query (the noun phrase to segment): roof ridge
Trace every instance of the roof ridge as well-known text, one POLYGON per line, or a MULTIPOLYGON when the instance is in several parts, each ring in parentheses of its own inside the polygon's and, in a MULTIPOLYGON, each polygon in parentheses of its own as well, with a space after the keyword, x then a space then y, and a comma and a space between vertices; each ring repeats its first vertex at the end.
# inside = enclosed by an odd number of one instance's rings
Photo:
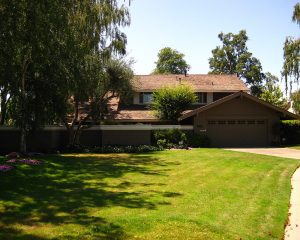
MULTIPOLYGON (((237 77, 236 74, 222 74, 224 73, 219 74, 211 73, 213 74, 209 73, 205 74, 206 73, 198 73, 194 74, 196 73, 190 74, 188 73, 186 76, 214 76, 233 76, 237 77)), ((133 76, 185 76, 185 75, 186 74, 136 74, 133 76)))

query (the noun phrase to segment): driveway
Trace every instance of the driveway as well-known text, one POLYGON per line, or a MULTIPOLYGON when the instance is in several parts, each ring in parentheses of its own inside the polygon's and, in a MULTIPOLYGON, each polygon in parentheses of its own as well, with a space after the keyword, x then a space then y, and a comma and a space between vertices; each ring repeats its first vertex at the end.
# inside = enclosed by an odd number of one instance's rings
POLYGON ((287 158, 300 159, 300 150, 285 148, 225 148, 225 150, 229 150, 243 152, 254 153, 258 154, 269 155, 274 156, 287 158))

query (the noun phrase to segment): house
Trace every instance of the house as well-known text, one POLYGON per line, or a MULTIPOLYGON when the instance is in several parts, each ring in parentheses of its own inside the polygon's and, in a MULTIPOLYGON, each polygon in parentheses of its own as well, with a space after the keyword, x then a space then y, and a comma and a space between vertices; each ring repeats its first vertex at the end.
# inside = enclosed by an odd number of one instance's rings
POLYGON ((110 119, 115 122, 122 123, 140 123, 163 124, 163 121, 156 118, 154 112, 148 107, 152 100, 152 96, 153 92, 165 86, 176 86, 180 84, 188 84, 193 88, 198 97, 198 102, 191 107, 193 108, 184 111, 182 115, 178 120, 181 125, 192 125, 195 133, 199 133, 206 134, 211 140, 213 147, 258 147, 274 145, 280 143, 280 134, 279 123, 281 119, 300 119, 300 117, 284 109, 278 108, 251 95, 249 89, 237 76, 233 75, 190 74, 192 75, 149 75, 135 76, 133 83, 134 92, 132 102, 129 106, 120 106, 115 102, 114 109, 110 115, 110 119))
POLYGON ((134 93, 132 101, 130 105, 125 106, 119 105, 117 100, 111 103, 111 113, 108 118, 109 119, 114 122, 123 123, 146 123, 159 124, 163 122, 155 116, 153 111, 148 108, 152 100, 153 92, 165 86, 171 87, 183 84, 187 84, 193 88, 198 98, 198 102, 194 104, 190 110, 209 104, 217 100, 236 92, 243 91, 250 93, 250 91, 244 83, 235 75, 226 75, 200 74, 178 75, 169 74, 167 75, 136 75, 132 81, 134 93))
POLYGON ((260 147, 280 144, 280 120, 291 119, 300 119, 300 116, 292 113, 284 109, 277 107, 259 99, 245 92, 241 91, 227 96, 212 103, 194 110, 182 115, 179 119, 180 124, 188 123, 194 125, 194 132, 199 133, 204 133, 209 136, 212 142, 212 146, 219 147, 260 147))

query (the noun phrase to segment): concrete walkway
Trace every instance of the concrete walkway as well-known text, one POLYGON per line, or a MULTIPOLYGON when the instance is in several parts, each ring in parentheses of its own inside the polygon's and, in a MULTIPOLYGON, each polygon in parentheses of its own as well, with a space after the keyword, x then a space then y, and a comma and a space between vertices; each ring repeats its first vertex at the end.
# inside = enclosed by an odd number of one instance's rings
MULTIPOLYGON (((225 150, 230 150, 235 151, 253 153, 267 155, 275 156, 279 157, 290 158, 299 159, 300 161, 300 150, 293 149, 287 148, 229 148, 225 150)), ((300 236, 299 239, 300 240, 300 236)))
POLYGON ((300 238, 300 168, 298 168, 294 174, 291 181, 292 185, 292 189, 290 202, 289 217, 289 221, 286 227, 285 232, 285 240, 299 240, 300 238))
MULTIPOLYGON (((293 175, 291 181, 292 188, 290 201, 289 218, 288 223, 285 229, 285 235, 284 240, 300 240, 300 168, 298 168, 293 175)), ((237 151, 268 155, 289 158, 300 159, 300 150, 291 149, 285 148, 236 148, 232 149, 225 149, 228 150, 237 151)))

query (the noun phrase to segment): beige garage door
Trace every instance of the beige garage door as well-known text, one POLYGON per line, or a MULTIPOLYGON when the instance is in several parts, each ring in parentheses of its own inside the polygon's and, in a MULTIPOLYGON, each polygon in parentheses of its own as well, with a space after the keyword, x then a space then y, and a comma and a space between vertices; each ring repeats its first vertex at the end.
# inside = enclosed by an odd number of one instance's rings
POLYGON ((253 147, 268 146, 268 141, 267 120, 261 119, 213 119, 207 121, 207 133, 211 140, 212 146, 219 147, 253 147))

